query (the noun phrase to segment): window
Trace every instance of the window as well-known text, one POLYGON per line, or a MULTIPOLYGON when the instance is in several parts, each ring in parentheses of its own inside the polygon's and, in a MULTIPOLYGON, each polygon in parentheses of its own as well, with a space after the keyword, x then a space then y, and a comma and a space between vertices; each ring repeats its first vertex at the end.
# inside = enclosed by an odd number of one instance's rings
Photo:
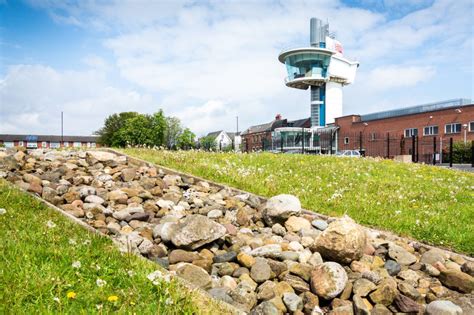
POLYGON ((74 142, 73 146, 76 148, 80 148, 81 146, 81 142, 74 142))
POLYGON ((60 143, 58 142, 51 142, 50 144, 50 148, 58 148, 60 147, 60 143))
POLYGON ((37 142, 27 142, 27 148, 37 148, 38 146, 37 142))
POLYGON ((46 148, 47 146, 47 142, 44 142, 43 140, 42 144, 42 148, 46 148))
POLYGON ((4 146, 7 148, 12 148, 14 145, 14 143, 9 141, 5 142, 4 141, 4 146))
POLYGON ((405 137, 410 137, 419 135, 418 134, 418 129, 416 128, 407 128, 409 129, 405 129, 405 137))
POLYGON ((90 146, 93 148, 97 147, 96 146, 96 143, 92 142, 91 144, 90 142, 90 146))
POLYGON ((375 141, 376 139, 376 133, 374 132, 370 134, 370 139, 371 141, 375 141))
POLYGON ((18 146, 24 146, 24 142, 23 141, 19 141, 18 144, 18 146))
POLYGON ((454 123, 450 124, 446 124, 445 127, 445 133, 447 134, 460 133, 461 131, 461 123, 454 123))
POLYGON ((428 127, 424 127, 424 135, 426 136, 433 135, 437 135, 438 133, 438 126, 426 126, 428 127))
POLYGON ((344 144, 349 144, 349 137, 344 137, 344 144))
POLYGON ((474 121, 470 121, 472 122, 469 122, 469 130, 470 132, 474 132, 474 121))

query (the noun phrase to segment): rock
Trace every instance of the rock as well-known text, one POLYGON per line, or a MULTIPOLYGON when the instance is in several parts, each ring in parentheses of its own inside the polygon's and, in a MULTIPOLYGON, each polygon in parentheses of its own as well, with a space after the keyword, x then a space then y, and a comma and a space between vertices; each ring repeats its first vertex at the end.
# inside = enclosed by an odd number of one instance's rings
POLYGON ((115 219, 120 220, 124 220, 129 216, 135 213, 145 212, 141 206, 139 207, 129 207, 113 213, 112 215, 115 219))
POLYGON ((405 295, 414 300, 416 300, 420 297, 420 293, 410 284, 402 282, 398 284, 398 288, 401 293, 405 295))
POLYGON ((356 294, 353 298, 353 306, 354 314, 357 315, 370 315, 371 313, 372 306, 368 300, 357 295, 356 294))
POLYGON ((447 300, 439 300, 431 302, 427 305, 425 313, 428 315, 459 315, 463 314, 463 312, 461 308, 457 305, 447 300))
POLYGON ((245 282, 242 282, 238 284, 238 285, 234 290, 230 291, 230 296, 233 300, 235 302, 239 304, 235 306, 240 306, 246 312, 250 312, 251 309, 256 305, 257 301, 257 296, 255 292, 253 291, 252 287, 248 286, 245 282))
POLYGON ((33 183, 30 183, 28 189, 26 189, 30 192, 37 193, 35 194, 41 195, 43 190, 42 185, 35 182, 31 182, 33 183))
POLYGON ((281 245, 277 244, 270 244, 259 247, 258 247, 249 252, 248 254, 252 256, 269 257, 275 256, 279 254, 281 254, 282 250, 281 245))
POLYGON ((322 231, 326 230, 328 226, 328 223, 326 221, 322 220, 314 220, 311 222, 312 226, 313 226, 319 230, 322 231))
POLYGON ((289 269, 290 273, 294 274, 300 277, 306 281, 309 281, 313 267, 310 265, 298 263, 292 263, 289 265, 289 269))
POLYGON ((147 239, 144 239, 140 245, 139 245, 138 249, 140 253, 145 255, 146 254, 150 253, 151 250, 153 246, 153 242, 147 239))
POLYGON ((311 228, 311 223, 307 220, 301 217, 291 216, 287 219, 285 223, 285 227, 288 231, 293 232, 298 232, 303 229, 307 229, 311 228))
POLYGON ((137 173, 136 169, 134 168, 126 168, 121 171, 121 178, 124 182, 128 182, 132 181, 135 177, 137 173))
POLYGON ((429 250, 422 254, 420 261, 421 263, 428 264, 432 265, 438 261, 444 264, 446 260, 446 255, 443 251, 439 249, 434 248, 429 250))
POLYGON ((346 264, 351 262, 351 261, 360 259, 363 255, 367 240, 366 233, 359 225, 355 224, 353 220, 348 217, 344 217, 329 224, 328 228, 317 237, 314 246, 316 251, 318 251, 324 258, 346 264))
POLYGON ((223 254, 214 256, 213 258, 213 262, 216 263, 220 263, 233 261, 236 259, 237 255, 237 253, 233 251, 230 251, 223 254))
POLYGON ((470 261, 466 261, 461 267, 461 271, 474 277, 474 262, 470 261))
POLYGON ((176 270, 176 274, 181 277, 188 281, 194 285, 201 288, 207 288, 211 286, 211 278, 208 274, 203 268, 187 263, 180 263, 176 270))
POLYGON ((303 308, 303 300, 299 296, 294 293, 284 293, 282 299, 288 311, 292 312, 296 312, 298 310, 302 310, 303 308))
POLYGON ((320 253, 316 252, 314 252, 308 260, 308 264, 312 265, 313 267, 318 265, 324 262, 323 261, 323 260, 320 253))
POLYGON ((268 280, 269 281, 266 281, 258 287, 257 292, 257 296, 258 300, 267 300, 272 299, 275 295, 275 293, 276 283, 272 281, 268 280))
POLYGON ((100 204, 102 204, 101 205, 105 203, 105 200, 102 198, 96 195, 89 195, 85 198, 85 202, 89 203, 100 204))
POLYGON ((107 195, 107 199, 113 202, 120 204, 126 204, 128 199, 128 198, 127 194, 120 190, 113 190, 115 191, 110 191, 107 195))
POLYGON ((137 212, 125 217, 125 221, 129 222, 134 220, 141 221, 148 221, 150 214, 149 213, 141 212, 137 212))
POLYGON ((210 219, 217 219, 223 217, 223 212, 221 210, 215 209, 213 210, 212 210, 207 213, 207 217, 210 219))
POLYGON ((460 271, 459 271, 453 269, 449 269, 441 272, 439 276, 439 280, 446 286, 452 289, 465 293, 469 293, 474 290, 474 277, 460 271))
POLYGON ((304 280, 297 276, 289 275, 291 274, 286 274, 283 278, 282 280, 286 282, 288 284, 298 293, 307 292, 305 291, 310 291, 310 287, 307 282, 304 281, 304 280))
POLYGON ((340 294, 344 289, 348 280, 346 272, 342 266, 337 263, 333 262, 326 262, 316 266, 311 273, 311 291, 317 295, 323 298, 328 300, 333 298, 340 294))
POLYGON ((42 191, 42 198, 49 202, 53 203, 54 205, 57 195, 58 195, 56 191, 52 188, 48 187, 44 187, 42 191))
POLYGON ((401 270, 401 266, 396 261, 392 260, 387 260, 384 265, 385 270, 386 269, 390 276, 396 276, 401 270))
POLYGON ((282 311, 277 308, 274 303, 273 303, 269 301, 265 301, 261 303, 250 312, 250 315, 281 315, 282 311))
POLYGON ((399 278, 403 279, 405 283, 408 283, 414 286, 415 288, 418 284, 418 279, 419 281, 420 277, 417 272, 413 271, 414 270, 406 269, 408 270, 401 271, 398 275, 399 278))
POLYGON ((299 199, 293 195, 281 194, 268 199, 262 212, 263 217, 268 226, 271 226, 277 223, 282 223, 286 221, 290 216, 294 215, 298 215, 301 211, 301 205, 299 199))
POLYGON ((170 251, 168 259, 170 264, 175 264, 181 262, 191 263, 192 262, 200 258, 198 254, 194 252, 191 252, 180 249, 170 251))
POLYGON ((417 261, 416 256, 410 253, 402 247, 392 243, 389 245, 388 255, 398 263, 402 265, 410 265, 416 262, 417 261))
POLYGON ((390 305, 398 294, 397 284, 396 281, 391 278, 387 278, 382 280, 380 284, 378 285, 376 290, 369 295, 372 302, 376 304, 382 304, 386 306, 390 305))
POLYGON ((357 280, 356 280, 353 285, 353 293, 358 296, 363 297, 367 296, 369 293, 376 289, 377 286, 372 282, 366 279, 362 278, 357 280))
POLYGON ((392 315, 392 312, 385 306, 381 304, 376 304, 373 308, 371 312, 371 315, 392 315))
POLYGON ((218 288, 213 288, 208 291, 209 294, 215 299, 226 302, 227 303, 232 304, 233 300, 232 299, 228 294, 228 289, 226 288, 216 287, 218 288))
POLYGON ((85 199, 87 196, 91 195, 95 195, 96 193, 96 189, 94 187, 88 186, 82 186, 79 190, 79 195, 81 199, 85 199))
POLYGON ((398 294, 395 298, 394 303, 399 310, 404 313, 418 313, 420 307, 419 307, 418 303, 417 303, 408 297, 401 294, 398 294))
POLYGON ((281 224, 277 223, 272 226, 272 232, 277 235, 281 236, 285 236, 286 232, 286 230, 281 224))
POLYGON ((270 279, 271 275, 271 269, 265 259, 261 258, 256 258, 256 262, 252 265, 250 272, 251 277, 255 282, 260 283, 264 282, 269 279, 270 279))
POLYGON ((204 216, 200 215, 191 215, 182 219, 171 227, 170 238, 171 241, 175 246, 180 247, 189 248, 193 250, 218 239, 222 237, 226 234, 226 230, 224 226, 211 220, 204 216))
POLYGON ((288 268, 286 263, 270 259, 267 259, 267 262, 272 270, 272 271, 278 278, 283 272, 287 271, 288 268))
POLYGON ((117 156, 115 154, 107 152, 101 151, 88 151, 87 150, 86 155, 88 158, 92 158, 100 162, 104 162, 111 161, 115 160, 117 156))
POLYGON ((237 255, 237 259, 240 264, 245 267, 250 268, 255 263, 255 259, 254 257, 243 252, 241 252, 237 255))

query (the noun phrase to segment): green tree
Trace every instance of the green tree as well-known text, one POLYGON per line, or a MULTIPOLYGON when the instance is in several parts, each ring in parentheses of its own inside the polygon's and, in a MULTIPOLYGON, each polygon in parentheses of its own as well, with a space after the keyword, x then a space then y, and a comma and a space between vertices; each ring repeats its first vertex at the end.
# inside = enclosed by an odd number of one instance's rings
POLYGON ((200 147, 205 150, 216 150, 216 147, 215 138, 210 136, 208 136, 200 138, 199 143, 200 141, 200 147))
POLYGON ((120 136, 119 132, 121 128, 125 125, 126 121, 139 115, 137 112, 124 112, 120 113, 116 113, 109 116, 105 119, 104 126, 94 133, 99 136, 99 140, 98 140, 101 145, 112 147, 122 147, 126 145, 126 142, 120 136))
POLYGON ((149 115, 145 115, 139 114, 138 116, 131 118, 126 121, 124 126, 119 130, 118 134, 121 139, 127 144, 125 145, 136 146, 143 145, 148 146, 152 146, 156 144, 153 122, 153 117, 149 115))
POLYGON ((183 132, 177 136, 176 144, 179 149, 185 149, 185 150, 193 148, 195 143, 195 135, 189 128, 185 128, 183 132))
POLYGON ((177 142, 178 138, 183 132, 183 131, 180 120, 178 118, 174 117, 166 117, 166 124, 165 139, 166 145, 168 149, 171 149, 177 146, 177 142))
POLYGON ((150 129, 152 140, 152 145, 159 146, 164 146, 165 144, 166 123, 166 118, 163 112, 163 110, 159 110, 159 111, 155 113, 150 117, 151 125, 151 129, 150 129))

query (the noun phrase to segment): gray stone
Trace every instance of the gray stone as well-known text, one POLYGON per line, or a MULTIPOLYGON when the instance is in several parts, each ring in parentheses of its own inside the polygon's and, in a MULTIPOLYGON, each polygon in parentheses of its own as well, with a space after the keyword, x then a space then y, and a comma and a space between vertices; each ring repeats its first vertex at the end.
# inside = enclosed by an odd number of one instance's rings
POLYGON ((220 300, 230 304, 233 302, 232 298, 229 296, 228 291, 230 291, 226 288, 218 287, 217 288, 213 288, 208 291, 209 294, 214 298, 218 300, 220 300))
POLYGON ((402 247, 392 243, 389 245, 389 249, 388 253, 389 257, 396 261, 398 263, 402 265, 410 265, 416 262, 417 261, 416 256, 410 253, 402 247))
POLYGON ((89 195, 85 198, 85 202, 90 203, 97 204, 101 204, 101 205, 105 203, 105 200, 102 198, 96 195, 89 195))
POLYGON ((303 308, 303 299, 294 293, 284 293, 283 296, 283 301, 288 311, 292 312, 296 312, 298 310, 302 310, 303 308))
POLYGON ((282 313, 272 302, 268 301, 264 301, 254 308, 250 313, 250 315, 281 315, 282 313))
POLYGON ((370 311, 369 304, 370 304, 367 299, 365 299, 357 295, 354 295, 353 300, 353 310, 355 315, 370 315, 371 313, 371 309, 370 311))
POLYGON ((282 251, 281 245, 277 244, 269 244, 259 247, 258 247, 250 251, 248 254, 252 256, 270 257, 276 255, 280 254, 282 251))
POLYGON ((234 302, 238 303, 237 307, 238 306, 242 307, 244 311, 249 312, 257 303, 257 296, 252 287, 245 283, 246 282, 242 282, 238 284, 238 285, 234 290, 230 291, 230 296, 233 300, 234 302))
POLYGON ((391 276, 396 276, 401 270, 401 266, 396 261, 392 260, 387 260, 384 265, 384 267, 391 276))
POLYGON ((423 253, 420 259, 420 262, 425 264, 429 264, 431 265, 439 261, 440 262, 444 264, 446 260, 446 255, 442 250, 434 248, 433 248, 423 253))
POLYGON ((204 245, 212 242, 222 237, 226 234, 226 228, 222 225, 213 221, 206 217, 201 215, 191 215, 181 220, 176 224, 171 227, 170 240, 175 246, 189 248, 194 250, 204 245))
POLYGON ((353 293, 358 296, 363 297, 367 296, 369 293, 376 289, 376 285, 372 282, 366 279, 362 278, 357 280, 356 280, 353 285, 353 293))
POLYGON ((472 261, 466 261, 461 267, 462 272, 463 272, 470 275, 474 277, 474 262, 472 261))
POLYGON ((213 262, 216 263, 220 263, 233 261, 236 259, 237 255, 237 253, 233 251, 229 251, 229 252, 219 255, 214 256, 213 258, 213 262))
POLYGON ((223 212, 221 210, 215 209, 213 210, 212 210, 207 213, 207 217, 210 219, 217 219, 223 217, 223 212))
POLYGON ((176 274, 181 277, 198 287, 207 288, 211 286, 211 278, 207 272, 203 268, 187 263, 179 263, 176 270, 176 274))
POLYGON ((294 215, 298 215, 301 211, 301 205, 299 199, 292 195, 282 194, 273 197, 268 200, 262 212, 263 217, 266 223, 270 226, 274 225, 276 223, 282 223, 286 221, 290 216, 294 215))
POLYGON ((251 277, 255 282, 260 283, 264 282, 269 279, 270 279, 272 270, 266 260, 263 258, 258 257, 257 259, 256 257, 256 261, 252 266, 250 272, 251 277))
POLYGON ((134 168, 126 168, 121 171, 121 178, 124 182, 128 182, 132 181, 135 177, 137 173, 136 169, 134 168))
POLYGON ((311 222, 314 227, 321 231, 327 230, 328 224, 326 221, 322 220, 314 220, 311 222))
POLYGON ((81 199, 85 199, 88 196, 97 194, 96 193, 96 189, 94 187, 88 186, 82 186, 79 190, 79 194, 81 199))
POLYGON ((439 300, 431 302, 427 305, 426 310, 426 314, 429 315, 459 315, 463 314, 463 312, 461 308, 457 305, 450 301, 446 300, 439 300))

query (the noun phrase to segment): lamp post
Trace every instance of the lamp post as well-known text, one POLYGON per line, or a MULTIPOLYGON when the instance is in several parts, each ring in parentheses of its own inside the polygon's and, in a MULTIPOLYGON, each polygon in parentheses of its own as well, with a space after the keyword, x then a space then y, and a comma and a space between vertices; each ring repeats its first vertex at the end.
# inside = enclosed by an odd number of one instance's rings
POLYGON ((466 124, 461 125, 463 126, 464 130, 464 143, 466 146, 467 142, 467 131, 468 125, 466 124))

